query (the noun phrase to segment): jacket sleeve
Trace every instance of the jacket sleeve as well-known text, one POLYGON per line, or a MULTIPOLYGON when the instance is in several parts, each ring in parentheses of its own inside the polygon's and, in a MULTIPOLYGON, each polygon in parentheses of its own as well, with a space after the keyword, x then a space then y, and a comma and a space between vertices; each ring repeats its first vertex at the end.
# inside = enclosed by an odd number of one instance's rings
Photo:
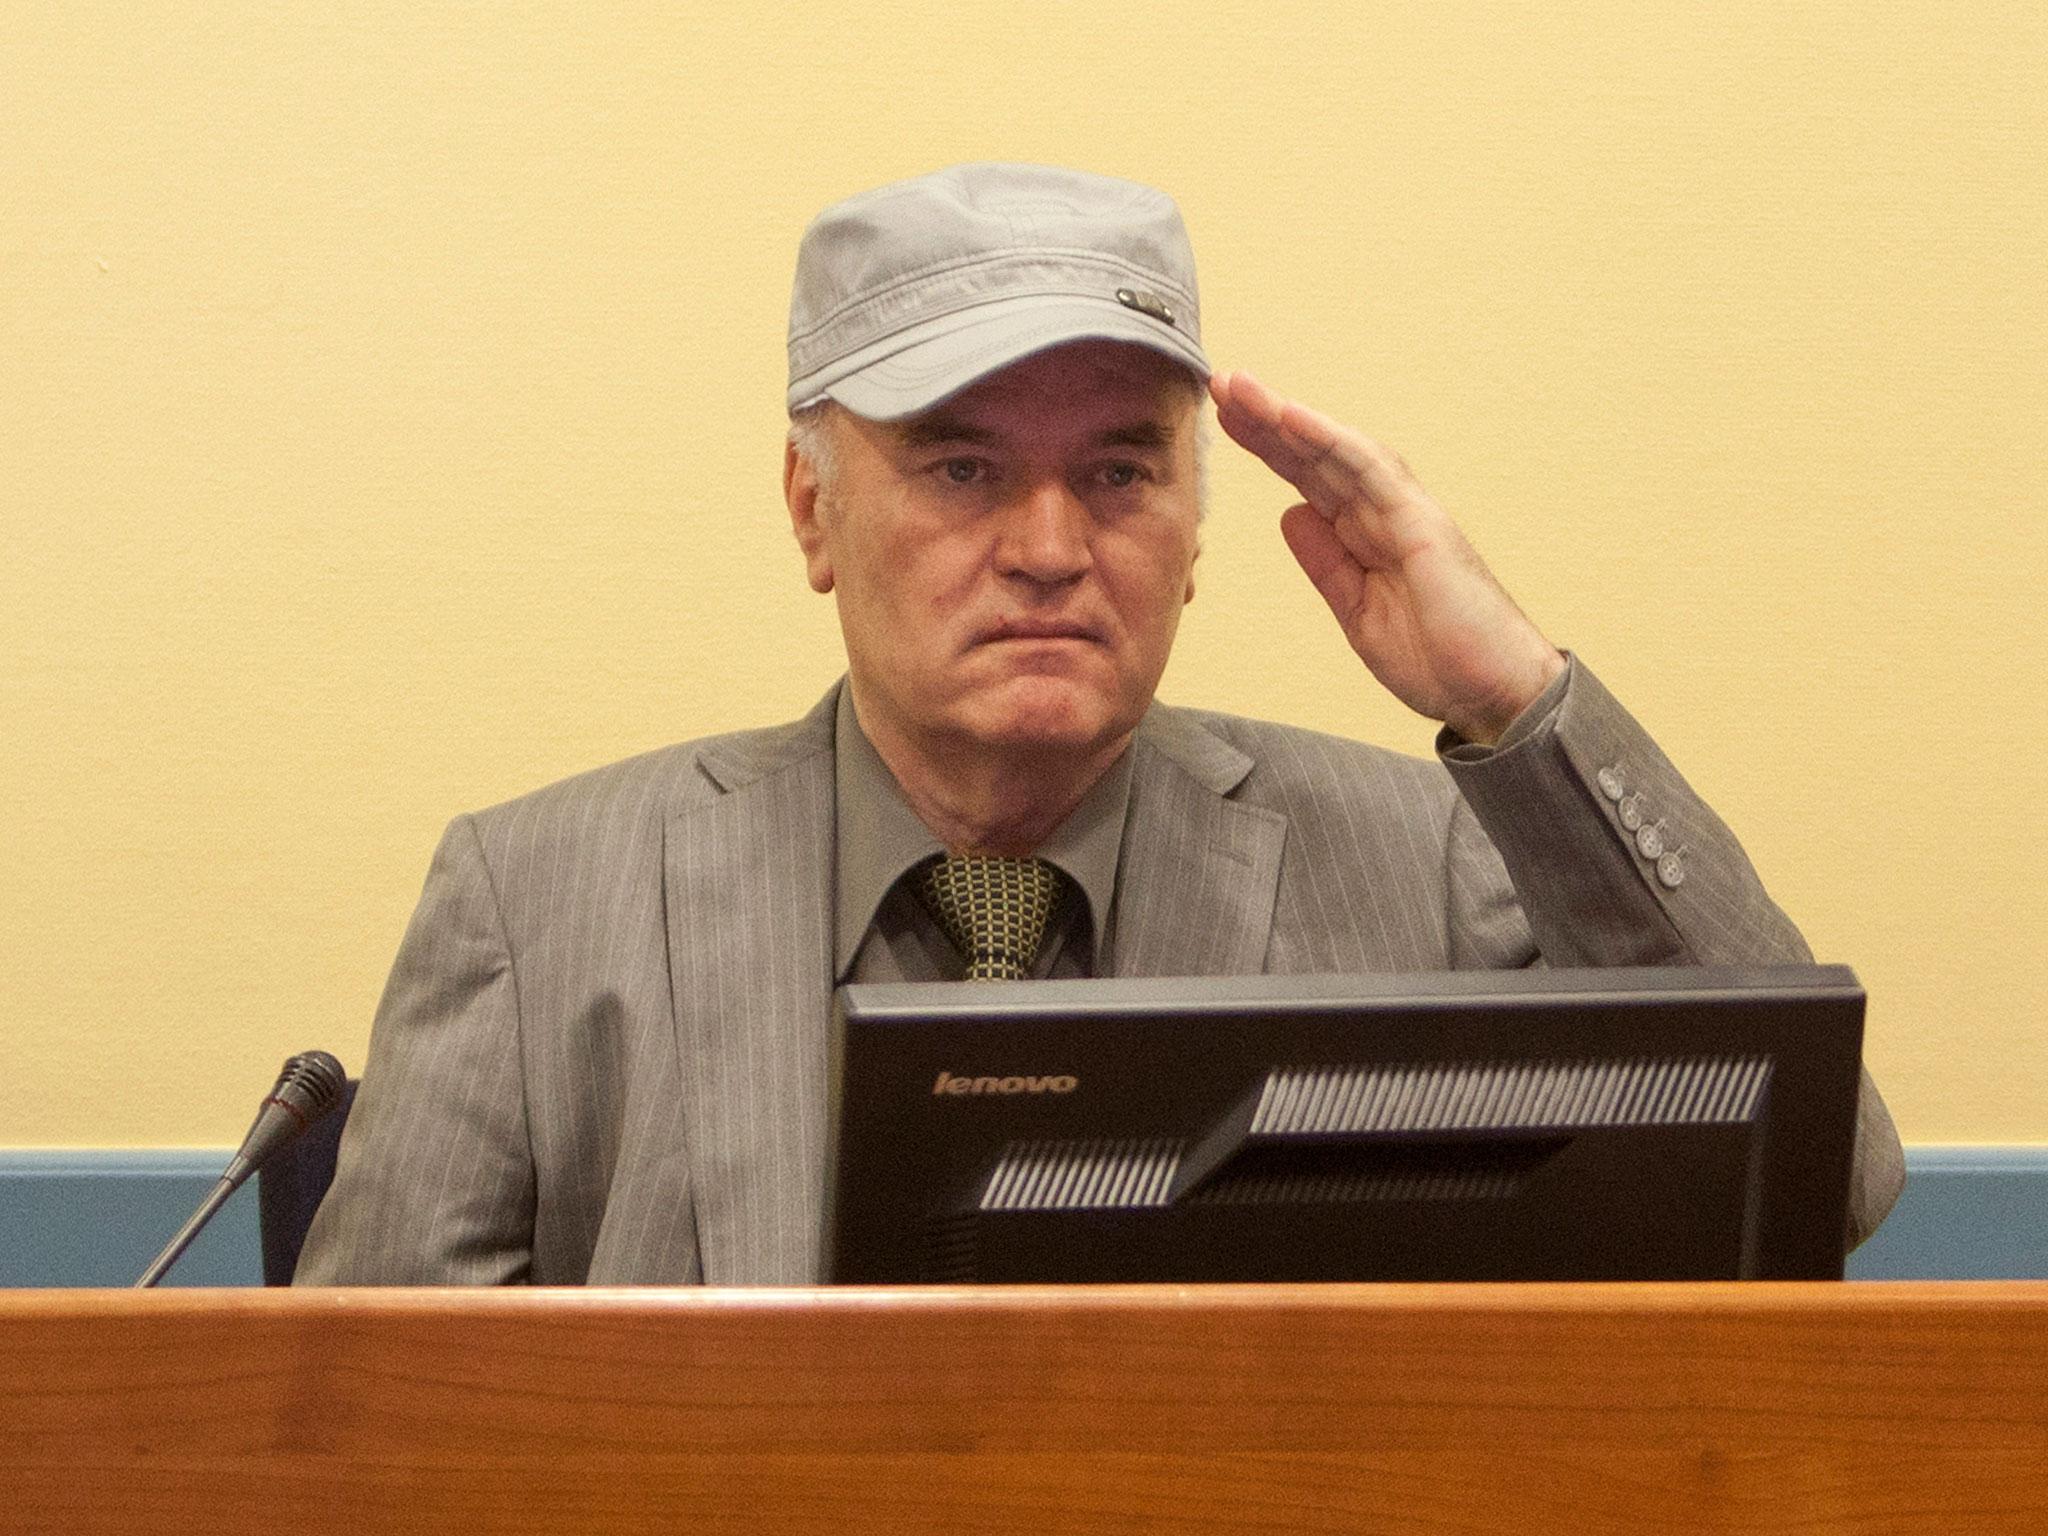
MULTIPOLYGON (((1450 942, 1457 965, 1544 964, 1558 966, 1695 965, 1758 966, 1807 963, 1813 958, 1801 934, 1768 895, 1732 832, 1699 798, 1650 737, 1577 658, 1492 750, 1440 738, 1439 753, 1460 792, 1449 835, 1450 942)), ((1866 1070, 1859 1099, 1848 1235, 1850 1248, 1869 1236, 1894 1203, 1904 1180, 1903 1153, 1891 1117, 1866 1070)))
POLYGON ((295 1284, 491 1284, 524 1280, 530 1268, 535 1190, 523 1086, 517 976, 474 821, 464 816, 451 824, 441 841, 376 1015, 368 1062, 342 1141, 335 1180, 314 1220, 296 1271, 295 1284))

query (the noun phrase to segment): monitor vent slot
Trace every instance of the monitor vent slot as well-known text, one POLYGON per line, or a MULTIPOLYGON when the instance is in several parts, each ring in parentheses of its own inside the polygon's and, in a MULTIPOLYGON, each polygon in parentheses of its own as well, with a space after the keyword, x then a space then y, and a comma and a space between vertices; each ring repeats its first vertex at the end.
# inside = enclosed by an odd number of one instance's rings
POLYGON ((979 1260, 978 1223, 974 1212, 931 1217, 927 1222, 920 1278, 925 1283, 970 1283, 978 1279, 979 1260))
POLYGON ((1164 1206, 1185 1145, 1181 1140, 1160 1138, 1013 1142, 1004 1147, 984 1188, 978 1208, 982 1211, 1125 1209, 1164 1206))
POLYGON ((1569 1130, 1600 1127, 1745 1123, 1754 1119, 1771 1074, 1769 1058, 1744 1056, 1643 1059, 1627 1061, 1493 1061, 1458 1065, 1301 1068, 1277 1068, 1268 1075, 1250 1127, 1251 1134, 1274 1136, 1347 1134, 1569 1130))
POLYGON ((1502 1173, 1476 1173, 1425 1175, 1330 1174, 1224 1176, 1195 1195, 1190 1203, 1224 1205, 1278 1204, 1283 1205, 1334 1204, 1398 1201, 1438 1201, 1498 1199, 1514 1194, 1524 1181, 1520 1177, 1502 1173))
POLYGON ((1533 1172, 1570 1142, 1568 1135, 1524 1140, 1485 1140, 1444 1143, 1274 1140, 1242 1147, 1188 1198, 1193 1205, 1305 1205, 1416 1201, 1438 1202, 1504 1199, 1517 1195, 1533 1172))

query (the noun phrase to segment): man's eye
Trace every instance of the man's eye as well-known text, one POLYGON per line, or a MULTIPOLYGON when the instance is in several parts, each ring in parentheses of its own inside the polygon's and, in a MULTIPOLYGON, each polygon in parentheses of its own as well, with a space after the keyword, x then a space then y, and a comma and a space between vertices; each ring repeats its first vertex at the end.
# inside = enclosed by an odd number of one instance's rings
POLYGON ((940 467, 942 472, 950 482, 960 485, 972 484, 983 477, 984 466, 981 460, 970 458, 957 458, 944 461, 940 467))
POLYGON ((1102 483, 1113 489, 1127 489, 1146 476, 1142 466, 1128 462, 1114 462, 1103 466, 1100 472, 1102 483))

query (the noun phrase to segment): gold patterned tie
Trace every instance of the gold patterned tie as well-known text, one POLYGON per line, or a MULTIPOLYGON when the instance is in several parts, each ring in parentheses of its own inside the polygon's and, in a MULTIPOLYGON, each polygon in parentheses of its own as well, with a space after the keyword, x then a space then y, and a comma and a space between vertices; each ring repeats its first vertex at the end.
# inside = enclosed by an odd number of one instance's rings
POLYGON ((1044 860, 1025 858, 938 856, 914 873, 914 886, 921 900, 969 962, 965 979, 972 981, 1022 980, 1028 976, 1067 884, 1065 875, 1044 860))

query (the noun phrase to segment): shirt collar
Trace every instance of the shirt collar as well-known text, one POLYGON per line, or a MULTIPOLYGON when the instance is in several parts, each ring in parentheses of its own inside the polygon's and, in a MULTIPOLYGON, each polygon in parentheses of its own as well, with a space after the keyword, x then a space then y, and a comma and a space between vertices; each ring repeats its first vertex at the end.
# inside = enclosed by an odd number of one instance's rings
MULTIPOLYGON (((844 980, 885 896, 905 871, 944 848, 910 807, 897 781, 857 723, 849 687, 842 686, 835 719, 836 901, 835 977, 844 980)), ((1036 853, 1070 878, 1085 898, 1083 915, 1093 953, 1099 954, 1114 892, 1119 854, 1130 791, 1132 752, 1126 749, 1036 853)))

